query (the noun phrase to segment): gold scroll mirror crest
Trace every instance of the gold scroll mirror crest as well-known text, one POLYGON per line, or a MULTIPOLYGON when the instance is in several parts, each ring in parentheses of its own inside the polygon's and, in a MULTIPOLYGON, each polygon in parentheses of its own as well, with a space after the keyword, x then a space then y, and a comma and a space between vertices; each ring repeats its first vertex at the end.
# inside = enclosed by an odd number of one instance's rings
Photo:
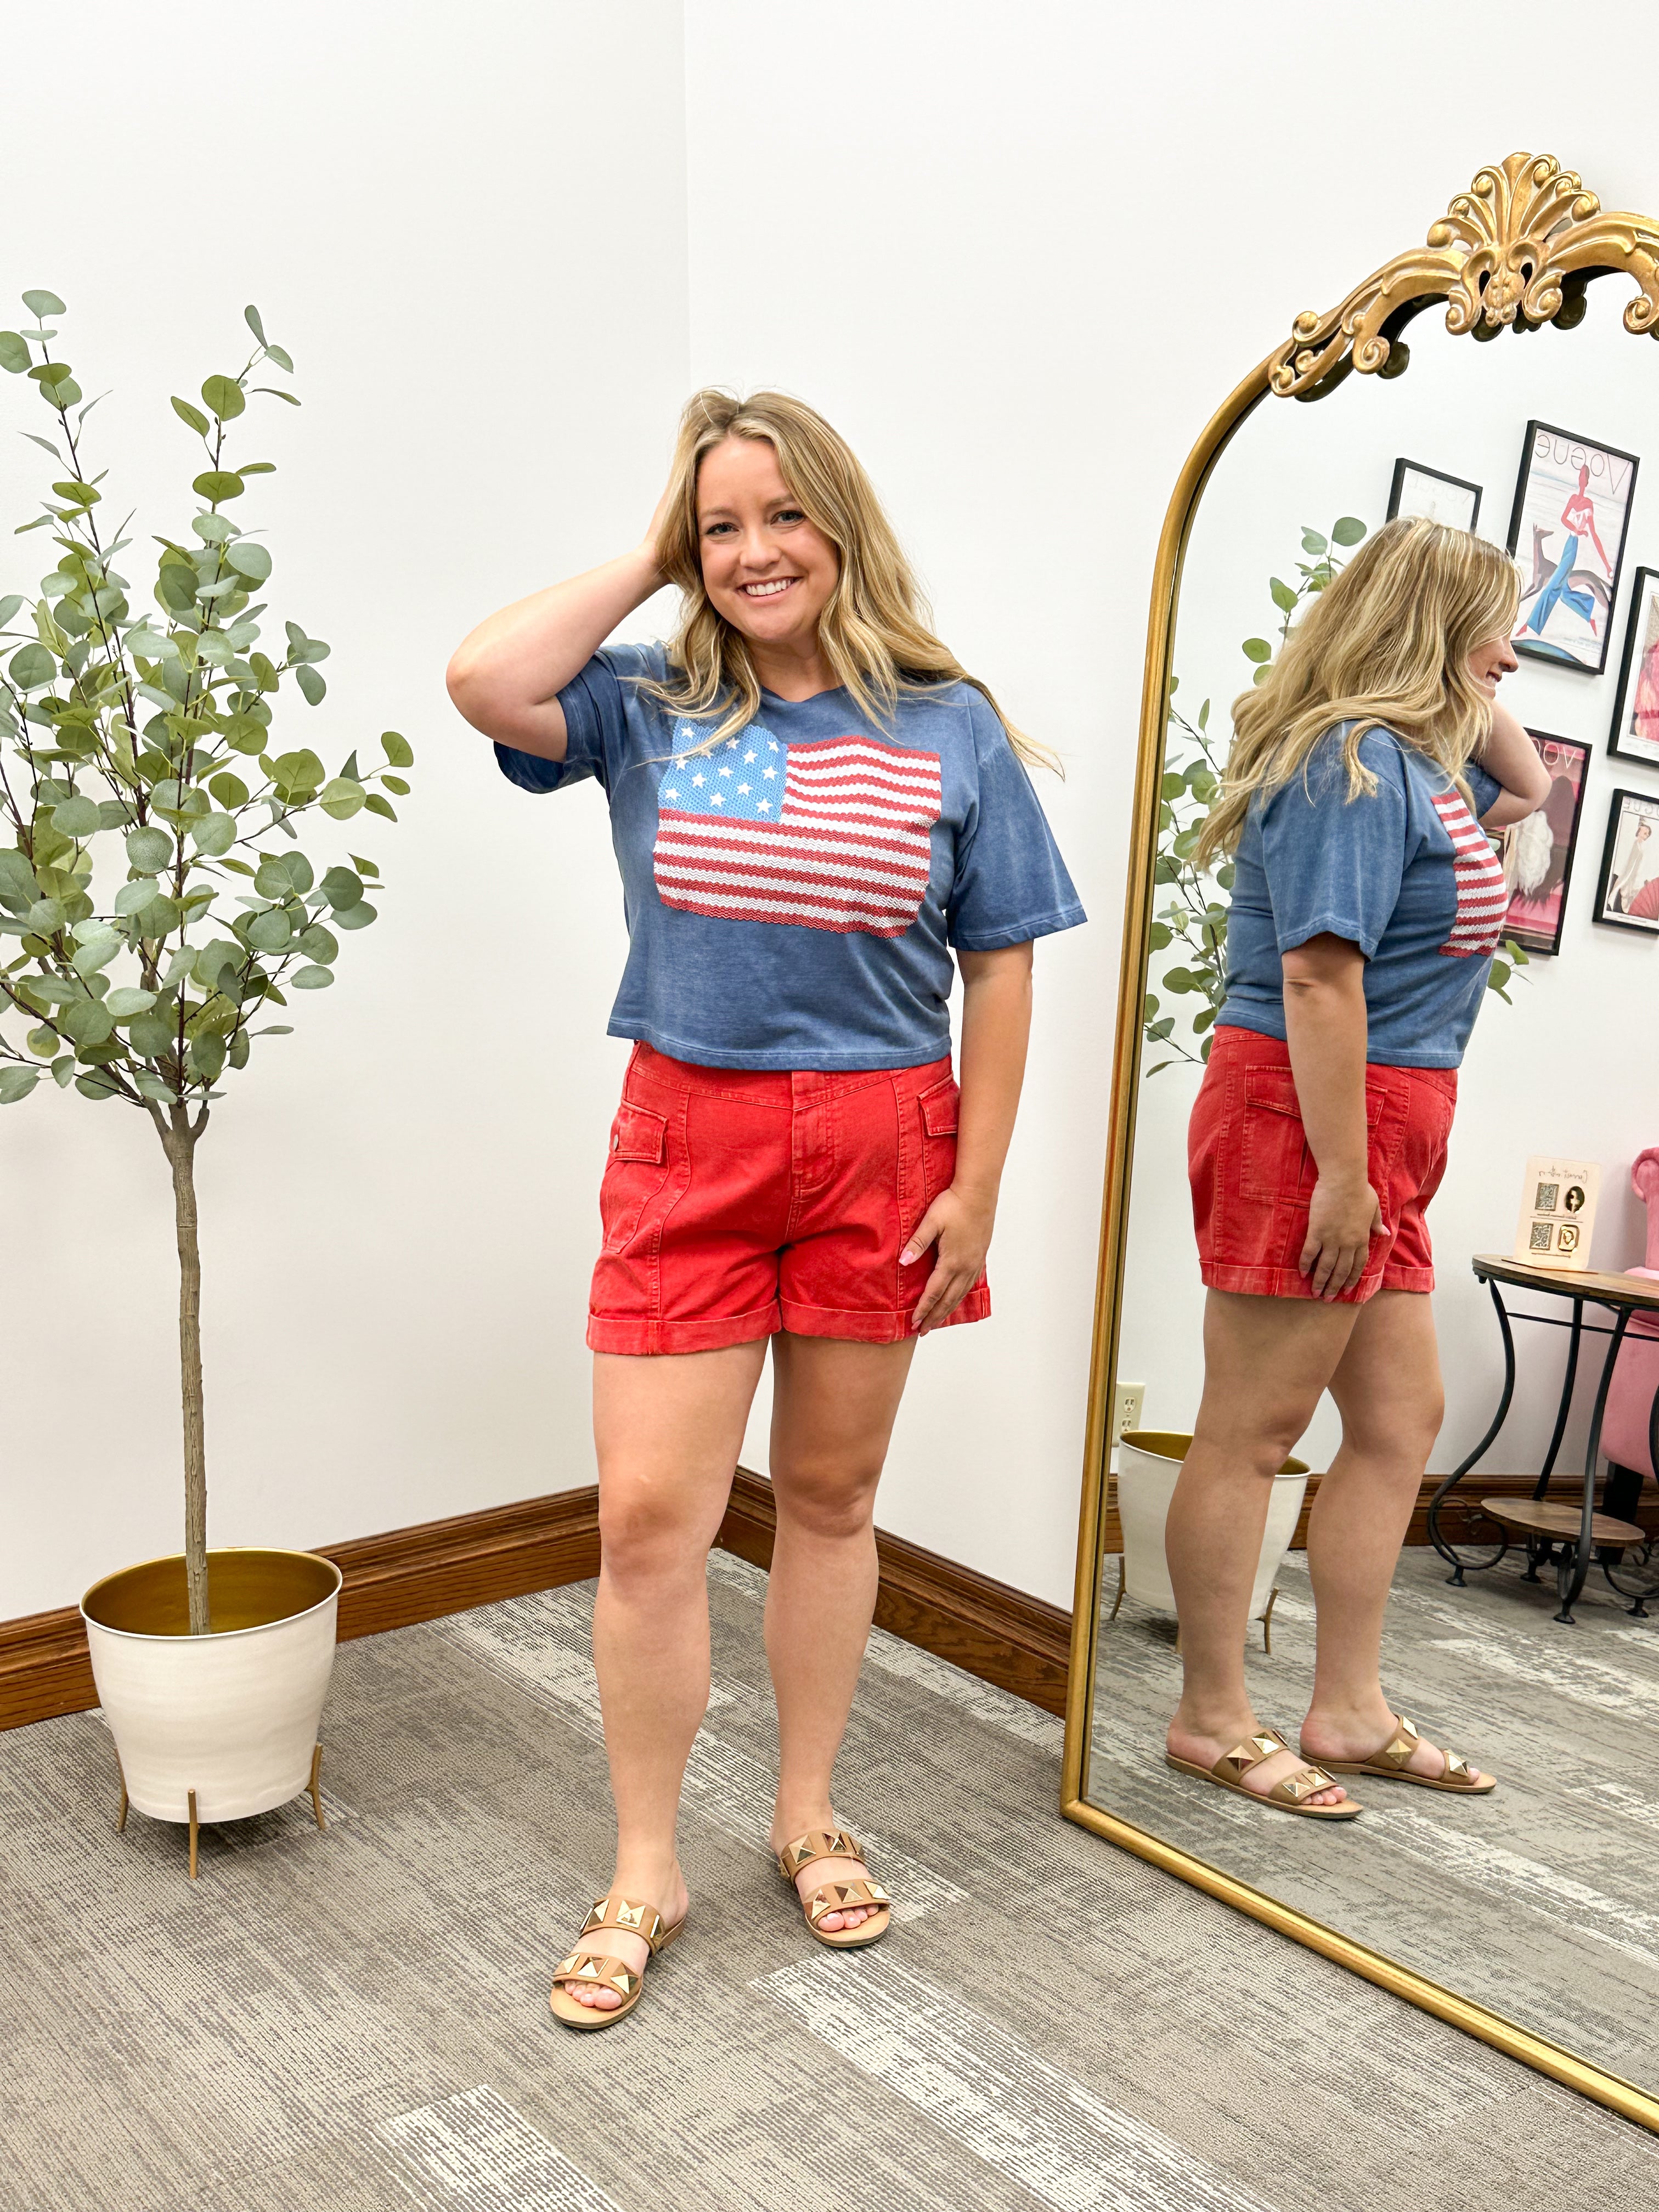
POLYGON ((1097 1665, 1111 1403, 1140 1061, 1141 1008, 1152 920, 1158 817, 1173 636, 1183 558, 1199 501, 1218 458, 1244 419, 1268 396, 1315 401, 1332 392, 1352 373, 1397 377, 1410 362, 1402 333, 1414 317, 1444 300, 1448 331, 1480 341, 1582 321, 1589 283, 1622 273, 1637 287, 1622 318, 1632 335, 1659 337, 1659 221, 1609 210, 1553 156, 1516 153, 1480 171, 1416 246, 1382 264, 1332 308, 1297 314, 1288 337, 1244 377, 1206 426, 1182 469, 1165 516, 1154 568, 1143 681, 1085 1437, 1060 1802, 1063 1815, 1395 1995, 1658 2134, 1659 2098, 1088 1801, 1090 1734, 1097 1665))

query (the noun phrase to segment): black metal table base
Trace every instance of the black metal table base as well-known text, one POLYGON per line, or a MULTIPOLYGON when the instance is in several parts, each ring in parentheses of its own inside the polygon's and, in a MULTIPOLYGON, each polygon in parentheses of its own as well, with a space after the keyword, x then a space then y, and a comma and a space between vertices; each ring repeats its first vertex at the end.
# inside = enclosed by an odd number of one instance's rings
MULTIPOLYGON (((1539 1583, 1540 1568, 1553 1569, 1560 1606, 1553 1620, 1565 1626, 1576 1626, 1574 1613, 1592 1567, 1598 1567, 1615 1595, 1632 1601, 1626 1608, 1633 1618, 1648 1618, 1644 1597, 1659 1593, 1659 1583, 1650 1580, 1630 1589, 1615 1579, 1614 1570, 1625 1565, 1626 1548, 1636 1550, 1636 1565, 1645 1570, 1653 1557, 1651 1541, 1632 1548, 1594 1542, 1595 1487, 1603 1415, 1618 1354, 1632 1317, 1629 1307, 1611 1308, 1616 1316, 1611 1328, 1583 1321, 1584 1304, 1606 1301, 1573 1296, 1571 1322, 1532 1312, 1509 1313, 1497 1277, 1487 1277, 1504 1352, 1504 1378, 1497 1410, 1486 1431, 1462 1462, 1439 1484, 1426 1516, 1431 1543, 1452 1568, 1449 1583, 1463 1588, 1468 1573, 1486 1571, 1498 1565, 1513 1547, 1510 1532, 1494 1520, 1498 1540, 1490 1558, 1467 1556, 1450 1542, 1441 1526, 1445 1502, 1488 1450, 1506 1420, 1515 1390, 1516 1364, 1512 1320, 1571 1328, 1571 1341, 1553 1434, 1532 1497, 1536 1504, 1546 1498, 1568 1422, 1583 1338, 1588 1333, 1610 1340, 1598 1380, 1587 1442, 1580 1525, 1573 1537, 1528 1531, 1524 1539, 1528 1564, 1522 1579, 1539 1583)), ((1633 1519, 1643 1477, 1637 1470, 1610 1468, 1602 1508, 1612 1517, 1633 1519)), ((1656 1390, 1649 1420, 1650 1460, 1659 1469, 1659 1395, 1656 1390)))

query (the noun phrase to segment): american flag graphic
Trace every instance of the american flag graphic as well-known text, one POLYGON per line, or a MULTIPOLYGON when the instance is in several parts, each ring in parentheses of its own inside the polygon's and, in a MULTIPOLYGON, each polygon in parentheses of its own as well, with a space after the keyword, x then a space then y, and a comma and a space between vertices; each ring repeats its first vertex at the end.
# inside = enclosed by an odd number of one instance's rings
POLYGON ((788 924, 838 933, 899 937, 916 921, 932 867, 930 831, 941 813, 941 766, 938 754, 904 750, 858 734, 788 744, 757 724, 708 754, 691 752, 707 732, 684 722, 673 732, 673 758, 663 774, 653 863, 658 893, 668 906, 715 918, 788 924))
POLYGON ((1434 796, 1432 802, 1453 843, 1457 909, 1451 933, 1440 948, 1441 953, 1459 957, 1487 957, 1495 951, 1500 939, 1510 896, 1501 862, 1488 837, 1474 817, 1460 793, 1455 791, 1434 796))

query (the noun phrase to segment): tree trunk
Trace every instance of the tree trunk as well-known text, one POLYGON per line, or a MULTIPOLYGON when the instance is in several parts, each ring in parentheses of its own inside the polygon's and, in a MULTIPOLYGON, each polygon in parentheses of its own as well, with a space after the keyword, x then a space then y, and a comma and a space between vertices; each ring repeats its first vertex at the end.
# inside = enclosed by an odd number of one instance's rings
POLYGON ((193 1167, 195 1148, 206 1113, 192 1131, 185 1106, 176 1103, 168 1109, 168 1127, 162 1139, 173 1174, 179 1273, 179 1338, 185 1474, 185 1556, 190 1632, 194 1636, 210 1632, 206 1529, 206 1480, 204 1397, 200 1338, 200 1261, 193 1167))

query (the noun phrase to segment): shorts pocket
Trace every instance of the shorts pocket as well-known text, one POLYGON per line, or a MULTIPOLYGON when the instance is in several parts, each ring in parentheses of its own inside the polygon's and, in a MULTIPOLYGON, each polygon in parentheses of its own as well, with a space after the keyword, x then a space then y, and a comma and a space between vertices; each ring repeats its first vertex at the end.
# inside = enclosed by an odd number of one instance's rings
POLYGON ((667 1115, 624 1101, 612 1122, 606 1168, 602 1179, 599 1200, 605 1254, 619 1252, 635 1233, 645 1207, 661 1188, 668 1176, 667 1115))
POLYGON ((925 1210, 954 1180, 959 1120, 959 1088, 953 1078, 947 1076, 917 1097, 922 1127, 922 1155, 925 1210))
MULTIPOLYGON (((1267 1203, 1306 1203, 1311 1197, 1317 1178, 1317 1167, 1308 1145, 1292 1073, 1288 1068, 1258 1066, 1244 1070, 1242 1124, 1239 1148, 1239 1188, 1242 1197, 1267 1203)), ((1367 1082, 1365 1098, 1368 1139, 1375 1133, 1383 1107, 1385 1092, 1367 1082)))

